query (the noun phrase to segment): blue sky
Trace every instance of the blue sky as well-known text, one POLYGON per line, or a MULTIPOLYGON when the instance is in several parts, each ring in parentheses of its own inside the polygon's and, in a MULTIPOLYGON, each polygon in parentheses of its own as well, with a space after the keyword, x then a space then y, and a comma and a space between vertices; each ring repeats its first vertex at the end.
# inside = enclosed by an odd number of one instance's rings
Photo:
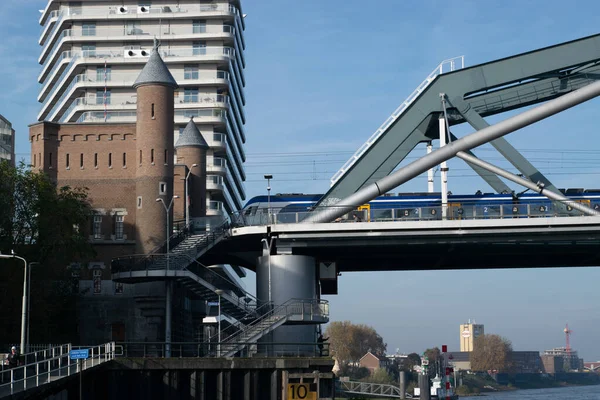
MULTIPOLYGON (((567 7, 563 1, 536 0, 524 1, 342 0, 242 0, 246 15, 247 145, 248 198, 265 192, 264 173, 273 173, 273 192, 324 193, 330 177, 442 60, 464 54, 467 66, 597 33, 600 2, 580 0, 575 7, 567 7)), ((508 337, 516 350, 539 350, 564 345, 563 327, 567 321, 573 330, 572 344, 586 360, 600 360, 600 347, 596 340, 600 325, 600 314, 598 310, 600 270, 596 268, 565 268, 561 269, 424 272, 347 273, 340 278, 340 295, 329 297, 333 320, 350 320, 371 325, 382 334, 390 350, 417 351, 447 343, 453 351, 458 347, 458 325, 470 318, 485 325, 486 331, 508 337)), ((595 100, 506 137, 559 187, 599 188, 600 165, 597 161, 600 145, 596 120, 599 101, 595 100)), ((39 108, 37 98, 39 11, 47 3, 43 0, 1 0, 0 74, 3 89, 0 93, 0 113, 12 121, 17 133, 18 157, 28 159, 27 124, 34 122, 39 108)), ((484 183, 469 172, 461 161, 450 161, 449 189, 455 193, 474 193, 477 189, 488 190, 484 183)), ((427 182, 421 177, 402 186, 398 191, 425 191, 427 182)), ((481 157, 509 169, 487 146, 475 152, 481 157)), ((469 126, 455 129, 459 136, 471 132, 469 126)), ((504 115, 489 120, 493 122, 508 117, 504 115)))

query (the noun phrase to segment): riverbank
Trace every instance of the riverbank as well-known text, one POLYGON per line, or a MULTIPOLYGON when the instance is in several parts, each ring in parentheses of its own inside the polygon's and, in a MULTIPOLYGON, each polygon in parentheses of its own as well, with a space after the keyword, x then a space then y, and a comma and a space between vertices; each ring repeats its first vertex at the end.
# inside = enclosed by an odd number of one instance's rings
POLYGON ((591 373, 569 373, 565 374, 550 375, 546 374, 520 374, 512 376, 507 375, 494 378, 488 375, 483 376, 477 375, 467 375, 463 376, 462 381, 463 385, 457 388, 456 392, 461 396, 476 396, 482 394, 494 392, 511 391, 523 389, 540 389, 579 386, 600 385, 600 375, 591 373))

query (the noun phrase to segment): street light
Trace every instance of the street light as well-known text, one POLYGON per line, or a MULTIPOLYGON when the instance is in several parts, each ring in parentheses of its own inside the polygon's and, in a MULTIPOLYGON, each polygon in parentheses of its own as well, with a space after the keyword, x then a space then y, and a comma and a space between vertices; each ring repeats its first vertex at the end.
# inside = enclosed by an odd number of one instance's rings
POLYGON ((26 334, 26 349, 29 353, 30 339, 30 303, 31 295, 30 297, 31 287, 31 271, 34 265, 40 265, 40 263, 38 262, 31 262, 30 264, 29 262, 28 275, 28 280, 27 307, 27 311, 26 334))
POLYGON ((223 294, 223 290, 220 289, 216 289, 215 292, 218 296, 218 338, 217 353, 217 357, 221 357, 221 295, 223 294))
POLYGON ((189 200, 188 183, 188 179, 192 171, 192 168, 196 167, 199 165, 194 163, 195 164, 192 164, 185 178, 181 178, 186 181, 185 182, 185 187, 186 217, 186 228, 190 229, 189 228, 189 200))
POLYGON ((176 195, 174 195, 171 200, 168 206, 166 204, 162 198, 158 198, 157 197, 156 202, 161 202, 165 210, 166 214, 166 244, 167 266, 167 270, 169 270, 169 253, 170 249, 169 248, 170 230, 169 217, 169 213, 173 205, 174 200, 180 197, 176 195))
POLYGON ((11 251, 12 255, 6 255, 0 254, 0 258, 5 259, 15 258, 23 261, 24 265, 24 277, 23 290, 22 309, 21 332, 20 350, 23 355, 25 350, 26 334, 26 328, 28 297, 28 265, 25 259, 14 254, 14 251, 11 251))
MULTIPOLYGON (((166 282, 165 327, 165 356, 170 357, 171 353, 170 349, 171 337, 171 329, 172 295, 172 283, 168 281, 166 282)), ((169 261, 169 247, 170 235, 169 212, 175 199, 180 197, 175 195, 172 198, 168 206, 167 206, 162 198, 157 198, 155 202, 161 202, 166 212, 166 266, 168 272, 170 268, 169 261)))
POLYGON ((268 213, 269 217, 268 222, 270 225, 271 221, 271 213, 270 194, 271 189, 270 184, 270 180, 273 179, 273 175, 269 174, 265 174, 264 177, 267 181, 268 202, 268 213))

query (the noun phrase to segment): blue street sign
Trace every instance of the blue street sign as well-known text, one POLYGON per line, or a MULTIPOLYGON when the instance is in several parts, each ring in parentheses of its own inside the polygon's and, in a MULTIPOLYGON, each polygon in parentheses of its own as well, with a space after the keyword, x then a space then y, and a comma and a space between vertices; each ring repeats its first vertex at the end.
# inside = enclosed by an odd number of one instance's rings
POLYGON ((85 359, 89 358, 89 349, 81 349, 77 350, 71 350, 69 354, 70 358, 73 359, 85 359))
POLYGON ((208 306, 218 306, 219 303, 217 302, 208 302, 208 306))

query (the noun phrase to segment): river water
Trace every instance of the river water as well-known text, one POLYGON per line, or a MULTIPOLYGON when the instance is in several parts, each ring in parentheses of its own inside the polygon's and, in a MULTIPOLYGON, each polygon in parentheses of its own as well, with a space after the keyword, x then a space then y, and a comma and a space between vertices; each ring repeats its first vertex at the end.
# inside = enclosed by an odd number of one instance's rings
POLYGON ((479 400, 572 400, 600 400, 600 384, 593 386, 589 386, 569 387, 544 389, 519 390, 507 392, 485 393, 485 397, 460 397, 460 399, 479 400))

